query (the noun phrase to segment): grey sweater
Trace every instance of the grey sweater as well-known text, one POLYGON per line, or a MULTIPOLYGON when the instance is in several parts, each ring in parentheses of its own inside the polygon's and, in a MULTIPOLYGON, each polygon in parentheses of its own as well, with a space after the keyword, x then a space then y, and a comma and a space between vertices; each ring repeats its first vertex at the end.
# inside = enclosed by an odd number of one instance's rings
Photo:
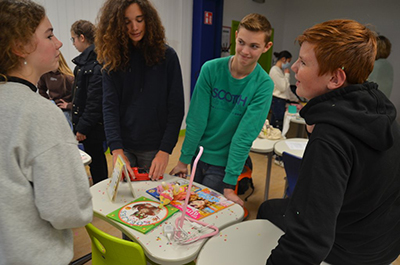
POLYGON ((93 217, 91 196, 87 176, 79 154, 76 141, 61 110, 51 102, 32 91, 36 89, 32 84, 20 80, 15 82, 0 83, 0 233, 0 265, 13 264, 24 265, 68 264, 73 256, 73 238, 71 228, 85 226, 93 217))

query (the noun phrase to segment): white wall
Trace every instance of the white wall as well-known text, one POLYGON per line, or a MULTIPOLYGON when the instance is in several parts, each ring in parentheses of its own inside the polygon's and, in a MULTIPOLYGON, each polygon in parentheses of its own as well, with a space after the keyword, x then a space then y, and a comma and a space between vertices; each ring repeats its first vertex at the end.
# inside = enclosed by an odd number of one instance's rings
MULTIPOLYGON (((163 24, 165 28, 167 41, 171 47, 175 49, 179 57, 181 63, 185 93, 185 114, 189 106, 190 90, 191 49, 193 0, 152 0, 152 1, 159 13, 163 24)), ((76 21, 81 19, 88 20, 95 24, 100 9, 105 1, 101 0, 35 0, 45 7, 47 15, 52 23, 56 37, 64 44, 61 50, 71 69, 73 70, 75 66, 70 60, 79 55, 79 53, 72 44, 70 40, 70 27, 76 21)), ((182 128, 187 127, 184 121, 182 128)))
POLYGON ((284 1, 280 0, 266 0, 266 3, 258 3, 251 0, 224 0, 223 22, 223 26, 231 27, 232 20, 240 21, 245 15, 252 13, 259 13, 265 16, 269 21, 274 29, 274 40, 273 51, 278 51, 282 50, 283 44, 284 20, 285 12, 284 8, 285 6, 284 1))
MULTIPOLYGON (((262 4, 256 3, 251 0, 225 0, 223 26, 231 26, 231 20, 239 20, 245 15, 253 12, 265 15, 269 20, 275 30, 275 38, 273 50, 276 51, 286 50, 290 51, 295 59, 297 59, 299 48, 298 44, 294 43, 295 38, 299 35, 306 29, 316 24, 327 20, 339 18, 347 18, 356 20, 364 24, 371 24, 373 29, 389 38, 392 44, 392 52, 388 59, 394 67, 394 81, 392 93, 390 99, 395 105, 399 114, 396 119, 400 122, 400 18, 399 14, 400 8, 400 0, 337 0, 333 1, 323 0, 267 0, 262 4)), ((292 83, 294 83, 294 75, 292 74, 292 83)))
POLYGON ((318 23, 331 19, 344 18, 353 19, 363 24, 371 24, 370 28, 387 37, 392 42, 392 51, 388 59, 391 63, 394 69, 394 80, 392 92, 390 99, 395 105, 398 111, 397 119, 400 123, 400 33, 400 18, 399 14, 400 8, 400 1, 396 0, 354 0, 350 1, 346 0, 327 1, 317 0, 304 0, 300 1, 292 0, 286 0, 285 15, 284 38, 283 42, 290 50, 295 58, 297 58, 299 49, 298 44, 293 44, 294 39, 306 29, 318 23))
POLYGON ((70 29, 72 24, 76 21, 82 19, 95 23, 98 12, 100 8, 103 4, 105 0, 34 0, 44 6, 48 17, 53 26, 55 36, 63 43, 63 47, 60 49, 72 71, 75 66, 70 60, 79 55, 79 53, 72 44, 70 40, 70 29))
MULTIPOLYGON (((334 18, 347 18, 354 19, 362 23, 373 24, 379 33, 389 38, 392 43, 392 53, 388 59, 394 67, 394 83, 392 94, 390 98, 400 112, 400 23, 400 17, 398 13, 400 9, 400 0, 351 0, 338 0, 334 1, 322 0, 267 0, 262 4, 249 0, 224 0, 223 25, 231 27, 231 20, 241 20, 245 15, 255 12, 263 14, 268 18, 275 30, 273 51, 289 50, 297 59, 299 47, 294 42, 295 38, 305 29, 317 23, 334 18)), ((184 81, 186 105, 186 111, 189 105, 190 87, 192 12, 193 0, 152 0, 160 14, 161 18, 166 29, 166 34, 169 43, 177 52, 181 62, 184 81)), ((78 19, 85 19, 95 23, 98 11, 105 0, 36 0, 45 6, 48 15, 55 29, 55 35, 65 44, 61 49, 68 62, 79 54, 75 49, 70 41, 70 25, 78 19)), ((400 113, 397 118, 400 123, 400 113)))

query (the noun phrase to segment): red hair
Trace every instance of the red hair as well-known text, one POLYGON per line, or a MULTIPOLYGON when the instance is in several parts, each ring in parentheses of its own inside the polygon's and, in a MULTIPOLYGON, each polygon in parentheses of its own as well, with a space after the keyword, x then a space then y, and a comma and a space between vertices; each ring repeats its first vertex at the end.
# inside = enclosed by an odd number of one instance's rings
POLYGON ((364 83, 367 79, 373 69, 377 49, 376 34, 365 26, 353 20, 341 19, 323 22, 305 30, 302 35, 296 38, 300 45, 305 42, 315 45, 314 51, 320 68, 319 75, 333 72, 340 67, 345 71, 348 84, 353 84, 364 83))

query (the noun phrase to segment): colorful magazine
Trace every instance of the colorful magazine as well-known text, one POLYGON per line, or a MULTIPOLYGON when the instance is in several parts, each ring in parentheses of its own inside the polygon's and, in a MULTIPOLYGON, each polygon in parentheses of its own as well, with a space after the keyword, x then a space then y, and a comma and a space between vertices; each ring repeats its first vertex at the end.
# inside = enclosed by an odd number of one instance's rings
MULTIPOLYGON (((180 180, 173 182, 167 183, 173 185, 179 184, 178 185, 183 187, 187 187, 189 183, 189 181, 185 179, 180 179, 180 180)), ((148 190, 146 192, 151 195, 157 199, 159 199, 159 194, 156 187, 148 190)), ((196 192, 200 190, 201 190, 201 188, 194 185, 192 185, 192 192, 196 192)))
MULTIPOLYGON (((214 213, 230 206, 234 204, 234 202, 230 201, 220 194, 216 192, 210 190, 206 188, 201 189, 193 185, 192 188, 193 194, 190 196, 189 203, 186 210, 186 215, 194 219, 198 220, 210 215, 214 213)), ((177 200, 173 200, 170 204, 182 211, 184 204, 184 200, 181 201, 177 200)), ((150 189, 146 192, 159 199, 159 195, 156 189, 150 189)))
POLYGON ((153 229, 159 225, 179 210, 169 205, 161 208, 159 207, 160 203, 147 198, 143 196, 139 198, 107 215, 107 217, 125 225, 138 231, 145 234, 153 229))

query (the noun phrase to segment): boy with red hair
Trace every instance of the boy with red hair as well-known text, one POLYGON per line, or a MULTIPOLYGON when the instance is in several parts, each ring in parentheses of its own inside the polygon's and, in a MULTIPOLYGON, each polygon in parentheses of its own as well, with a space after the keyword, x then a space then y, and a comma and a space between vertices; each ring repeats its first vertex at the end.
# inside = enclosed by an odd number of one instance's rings
POLYGON ((400 252, 400 169, 398 159, 400 155, 400 130, 396 120, 396 110, 392 103, 377 88, 377 84, 366 81, 373 68, 376 51, 376 36, 372 31, 354 20, 330 20, 319 24, 304 31, 297 39, 301 47, 298 60, 292 66, 297 82, 297 94, 309 100, 308 104, 301 110, 300 115, 305 119, 310 138, 302 160, 298 182, 291 198, 265 201, 259 208, 258 218, 269 220, 285 231, 278 244, 267 261, 267 265, 282 264, 320 264, 324 259, 328 264, 352 265, 361 264, 386 265, 395 260, 400 252))

